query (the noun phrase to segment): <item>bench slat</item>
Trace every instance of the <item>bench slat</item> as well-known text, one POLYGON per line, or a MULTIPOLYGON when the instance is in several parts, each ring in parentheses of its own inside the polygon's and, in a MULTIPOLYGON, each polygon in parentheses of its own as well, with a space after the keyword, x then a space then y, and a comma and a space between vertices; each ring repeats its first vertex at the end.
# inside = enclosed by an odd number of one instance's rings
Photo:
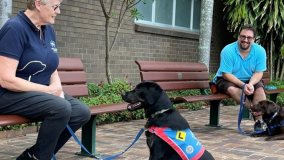
POLYGON ((115 103, 113 104, 106 104, 102 105, 90 106, 91 115, 95 115, 99 114, 106 113, 121 111, 126 111, 127 109, 127 107, 128 103, 115 103))
POLYGON ((157 82, 165 91, 180 90, 197 89, 208 89, 209 87, 209 81, 179 81, 175 82, 157 82))
POLYGON ((64 71, 58 71, 59 75, 62 85, 67 84, 85 84, 87 82, 86 77, 86 75, 84 71, 76 71, 72 72, 64 71))
POLYGON ((209 81, 209 76, 208 72, 140 72, 141 76, 141 81, 147 80, 156 81, 156 82, 161 81, 176 81, 193 80, 205 80, 209 81))
POLYGON ((219 100, 230 98, 230 96, 226 94, 214 94, 210 95, 206 95, 194 96, 176 97, 175 100, 176 101, 192 102, 204 101, 219 100))
POLYGON ((269 85, 270 84, 270 80, 265 78, 263 79, 262 79, 264 83, 264 85, 269 85))
POLYGON ((4 127, 5 126, 9 125, 13 125, 25 123, 28 123, 35 122, 31 120, 21 116, 15 115, 0 115, 0 126, 4 127))
POLYGON ((85 84, 79 84, 77 85, 63 85, 62 88, 63 86, 63 91, 68 94, 73 96, 74 97, 84 97, 88 96, 88 92, 87 85, 85 84))
POLYGON ((265 93, 268 94, 272 94, 284 92, 284 89, 272 89, 270 90, 265 90, 265 93))
POLYGON ((264 71, 263 74, 263 78, 265 78, 269 79, 269 75, 268 71, 264 71))
POLYGON ((179 63, 173 62, 168 62, 150 61, 135 61, 135 63, 139 66, 139 70, 142 71, 182 71, 180 72, 185 71, 208 71, 207 66, 203 63, 195 63, 177 62, 179 63))
POLYGON ((60 57, 59 60, 59 65, 57 69, 59 71, 65 70, 66 71, 83 71, 84 69, 84 68, 83 64, 81 60, 77 58, 70 58, 60 57))

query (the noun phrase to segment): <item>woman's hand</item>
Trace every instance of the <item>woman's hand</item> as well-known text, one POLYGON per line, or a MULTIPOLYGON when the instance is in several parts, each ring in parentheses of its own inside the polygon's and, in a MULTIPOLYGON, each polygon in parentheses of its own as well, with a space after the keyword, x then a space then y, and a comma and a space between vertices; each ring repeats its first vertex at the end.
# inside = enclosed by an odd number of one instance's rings
POLYGON ((57 85, 56 83, 53 83, 49 85, 49 90, 50 90, 49 94, 54 94, 52 95, 60 96, 60 98, 63 91, 61 85, 57 85))
POLYGON ((64 98, 64 94, 60 79, 58 74, 57 69, 51 76, 49 88, 50 88, 51 92, 50 94, 52 94, 58 96, 62 98, 64 98))
POLYGON ((62 91, 60 95, 61 98, 65 99, 65 93, 62 91))

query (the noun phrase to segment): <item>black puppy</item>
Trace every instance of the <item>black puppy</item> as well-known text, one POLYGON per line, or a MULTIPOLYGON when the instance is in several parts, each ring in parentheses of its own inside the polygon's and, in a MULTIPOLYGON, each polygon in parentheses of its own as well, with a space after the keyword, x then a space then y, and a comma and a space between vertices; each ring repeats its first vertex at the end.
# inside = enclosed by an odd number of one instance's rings
POLYGON ((172 104, 164 90, 156 83, 151 81, 146 81, 137 85, 135 89, 131 91, 122 94, 123 100, 129 103, 128 108, 129 111, 132 111, 144 108, 145 112, 145 115, 148 119, 144 127, 148 130, 145 132, 147 139, 147 144, 149 148, 150 152, 149 160, 180 160, 189 159, 210 160, 214 160, 213 156, 206 150, 204 148, 189 129, 190 128, 188 122, 173 108, 172 104), (179 144, 184 142, 188 142, 179 146, 175 146, 175 144, 179 144))

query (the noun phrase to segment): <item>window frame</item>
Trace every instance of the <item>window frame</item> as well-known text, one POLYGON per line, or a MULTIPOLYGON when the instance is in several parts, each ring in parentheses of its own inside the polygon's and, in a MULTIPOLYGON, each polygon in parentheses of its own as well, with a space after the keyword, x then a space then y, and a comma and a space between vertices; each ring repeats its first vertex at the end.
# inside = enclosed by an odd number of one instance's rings
MULTIPOLYGON (((172 25, 171 25, 160 23, 155 22, 155 15, 156 5, 156 1, 153 2, 152 7, 152 21, 147 21, 142 19, 136 20, 133 22, 140 24, 138 23, 143 24, 150 25, 160 27, 175 29, 189 31, 195 32, 199 32, 200 30, 200 26, 199 29, 193 29, 194 7, 194 5, 195 1, 199 1, 201 4, 201 0, 192 0, 191 3, 191 7, 190 28, 185 27, 175 26, 176 7, 176 0, 173 0, 173 6, 172 25)), ((201 7, 200 10, 201 12, 201 7)))

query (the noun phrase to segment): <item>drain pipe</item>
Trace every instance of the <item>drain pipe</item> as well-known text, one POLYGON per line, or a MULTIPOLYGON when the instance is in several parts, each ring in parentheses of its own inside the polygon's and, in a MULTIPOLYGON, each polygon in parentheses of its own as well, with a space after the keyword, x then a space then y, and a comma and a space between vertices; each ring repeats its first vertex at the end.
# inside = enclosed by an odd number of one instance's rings
POLYGON ((0 0, 0 28, 2 28, 2 27, 5 23, 6 21, 10 19, 12 12, 12 0, 0 0))

